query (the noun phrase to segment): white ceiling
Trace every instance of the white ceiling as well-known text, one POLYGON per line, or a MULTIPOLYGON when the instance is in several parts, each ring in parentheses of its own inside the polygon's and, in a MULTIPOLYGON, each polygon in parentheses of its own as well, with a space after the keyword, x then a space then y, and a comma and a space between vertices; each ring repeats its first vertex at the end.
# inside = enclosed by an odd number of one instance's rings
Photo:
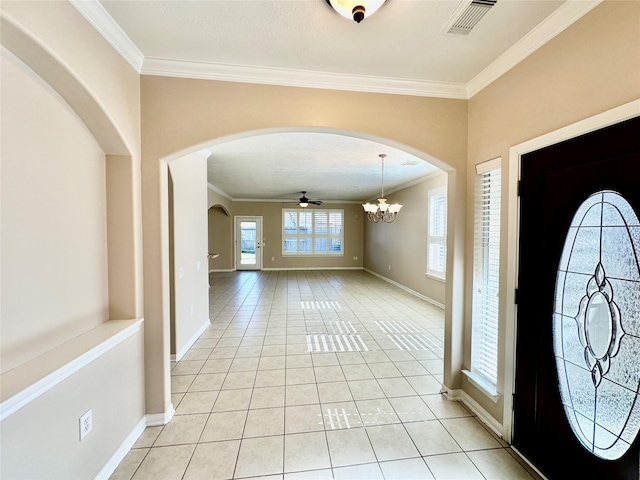
MULTIPOLYGON (((377 13, 359 23, 340 17, 322 0, 71 0, 74 5, 141 74, 148 74, 324 88, 454 98, 469 98, 598 4, 600 0, 498 0, 468 36, 443 33, 444 26, 471 0, 388 0, 377 13)), ((389 154, 385 161, 385 192, 406 185, 437 170, 421 158, 416 166, 399 166, 412 156, 408 153, 364 139, 314 131, 262 135, 210 146, 208 182, 234 199, 294 199, 304 189, 310 199, 360 201, 377 197, 380 191, 380 153, 389 154)))

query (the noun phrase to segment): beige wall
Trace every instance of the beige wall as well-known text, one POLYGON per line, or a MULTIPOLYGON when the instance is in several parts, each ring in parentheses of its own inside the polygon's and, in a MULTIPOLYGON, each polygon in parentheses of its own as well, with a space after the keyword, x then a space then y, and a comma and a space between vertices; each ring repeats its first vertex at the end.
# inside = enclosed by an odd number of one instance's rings
POLYGON ((143 329, 135 334, 6 419, 1 423, 2 445, 0 452, 0 477, 9 480, 27 479, 34 480, 48 480, 93 479, 97 476, 126 438, 144 417, 144 391, 141 387, 144 381, 143 329), (79 418, 90 409, 92 410, 93 429, 80 443, 79 438, 79 418))
POLYGON ((142 257, 140 191, 140 94, 139 75, 80 14, 71 4, 65 1, 10 1, 2 1, 0 37, 4 46, 19 58, 56 91, 79 117, 107 156, 114 159, 107 167, 107 183, 109 238, 119 245, 117 250, 110 244, 109 260, 110 286, 119 285, 110 292, 110 309, 115 317, 142 318, 142 257))
MULTIPOLYGON (((55 365, 44 363, 51 353, 67 362, 89 351, 85 344, 71 349, 66 342, 84 333, 90 337, 106 331, 114 318, 142 318, 142 261, 140 191, 140 77, 68 1, 2 1, 0 43, 32 71, 2 61, 2 329, 3 405, 18 388, 28 388, 55 365), (6 376, 18 370, 29 374, 20 378, 19 387, 6 376)), ((3 478, 94 478, 144 420, 145 391, 143 329, 132 336, 11 415, 1 422, 3 478), (79 440, 79 417, 91 408, 94 413, 94 430, 81 444, 79 440)))
MULTIPOLYGON (((162 163, 198 150, 207 145, 233 135, 248 135, 257 130, 267 131, 302 130, 310 128, 331 130, 371 139, 408 150, 448 171, 457 170, 462 178, 466 172, 467 101, 456 100, 321 90, 149 76, 141 77, 143 164, 143 209, 145 281, 145 320, 149 336, 156 339, 155 346, 148 346, 147 364, 162 367, 147 384, 151 400, 147 407, 154 413, 167 410, 170 400, 168 380, 169 362, 158 346, 168 334, 169 314, 168 259, 167 190, 162 179, 166 168, 162 163)), ((457 198, 464 199, 464 181, 461 188, 453 191, 457 198)), ((445 381, 451 376, 445 371, 445 381)))
POLYGON ((255 216, 262 217, 263 241, 262 250, 263 260, 262 269, 328 269, 363 268, 363 222, 362 207, 358 204, 339 203, 325 204, 322 208, 343 209, 345 222, 345 248, 343 256, 282 256, 282 211, 286 206, 278 202, 242 202, 229 202, 228 207, 212 206, 208 213, 208 233, 209 253, 221 253, 219 258, 209 260, 210 269, 217 271, 235 270, 234 241, 234 216, 255 216))
MULTIPOLYGON (((508 203, 509 153, 510 147, 639 98, 640 94, 640 1, 605 1, 580 20, 475 96, 469 102, 469 141, 467 231, 467 246, 466 291, 471 292, 472 254, 473 186, 475 164, 498 157, 502 157, 503 199, 502 225, 500 334, 502 339, 499 355, 499 383, 504 379, 505 367, 511 360, 505 348, 507 302, 512 302, 514 293, 506 291, 506 252, 509 212, 517 206, 508 203)), ((502 402, 494 403, 465 381, 464 389, 499 421, 502 421, 502 402)), ((471 294, 466 294, 467 337, 465 367, 470 367, 469 348, 471 294)))
POLYGON ((220 206, 212 206, 208 211, 208 252, 212 254, 218 254, 218 257, 209 259, 209 271, 228 271, 234 269, 233 244, 233 219, 231 215, 220 206))
MULTIPOLYGON (((284 207, 291 208, 291 206, 275 202, 234 202, 233 212, 235 216, 262 216, 262 224, 264 244, 263 248, 263 269, 346 268, 362 268, 362 248, 363 228, 361 206, 353 204, 325 204, 318 208, 335 209, 341 209, 344 213, 344 256, 282 256, 282 211, 284 207), (357 260, 352 259, 357 256, 357 260)), ((311 210, 315 208, 306 207, 311 210)))
POLYGON ((1 361, 3 373, 86 331, 108 320, 108 299, 105 157, 98 144, 68 105, 22 62, 3 49, 2 54, 1 124, 2 134, 1 152, 2 162, 1 193, 2 215, 1 222, 2 288, 1 361))
POLYGON ((220 256, 214 259, 209 259, 209 270, 228 271, 234 269, 233 247, 233 225, 232 206, 233 202, 229 199, 210 188, 207 189, 208 200, 208 226, 209 232, 208 249, 208 253, 218 253, 220 256))
POLYGON ((169 167, 172 196, 170 217, 171 221, 171 253, 173 261, 171 298, 173 307, 171 320, 172 332, 172 353, 179 360, 196 339, 196 335, 204 326, 209 324, 208 279, 207 251, 208 247, 207 206, 207 167, 206 160, 200 153, 196 153, 172 162, 169 167))
POLYGON ((20 51, 19 56, 43 77, 47 79, 78 113, 108 154, 138 156, 140 149, 140 126, 139 75, 82 16, 69 2, 40 0, 2 0, 2 18, 29 35, 29 39, 22 37, 15 39, 13 29, 4 23, 2 32, 3 44, 10 43, 12 48, 20 51), (54 53, 58 64, 45 58, 33 59, 27 55, 33 51, 31 40, 54 53), (73 75, 69 78, 62 74, 55 78, 48 78, 47 73, 57 73, 61 66, 73 75), (78 91, 75 84, 80 82, 87 92, 78 91), (110 122, 116 127, 114 131, 103 122, 110 122))
MULTIPOLYGON (((117 425, 114 436, 96 429, 92 450, 80 448, 78 442, 59 451, 51 439, 34 458, 56 457, 56 466, 81 457, 82 477, 89 476, 133 427, 141 411, 136 399, 146 390, 146 414, 165 414, 170 409, 169 337, 168 160, 179 158, 203 145, 259 130, 334 129, 409 150, 449 172, 449 256, 446 295, 445 383, 452 388, 460 387, 498 421, 502 421, 502 403, 493 404, 470 384, 460 380, 459 369, 469 366, 470 279, 464 285, 459 278, 471 278, 473 170, 476 163, 502 156, 505 165, 504 178, 509 178, 507 162, 510 147, 640 97, 640 2, 607 0, 469 101, 320 90, 159 77, 139 76, 67 1, 2 1, 2 44, 18 56, 61 95, 86 126, 104 155, 129 158, 127 163, 106 174, 106 199, 124 187, 130 200, 114 206, 114 218, 107 212, 107 230, 124 218, 127 228, 107 233, 108 280, 124 283, 122 298, 108 300, 109 312, 135 312, 135 317, 145 316, 144 354, 146 389, 138 376, 120 385, 111 377, 89 374, 79 383, 61 384, 60 398, 46 405, 59 406, 54 418, 41 411, 11 417, 2 424, 4 444, 6 424, 16 431, 34 432, 34 424, 45 440, 55 438, 55 433, 72 427, 60 426, 59 419, 71 419, 77 428, 77 402, 94 402, 94 391, 102 392, 105 399, 116 398, 120 410, 108 410, 107 419, 117 425), (112 232, 118 238, 124 254, 112 248, 112 232), (144 310, 142 298, 142 244, 144 248, 144 310), (461 342, 463 328, 467 332, 466 345, 461 342), (124 184, 109 185, 111 177, 124 184), (126 397, 116 396, 126 386, 126 397), (106 456, 93 455, 94 447, 106 456)), ((126 366, 113 356, 106 357, 106 370, 139 372, 143 362, 139 354, 125 354, 126 366)), ((508 296, 505 292, 501 306, 501 334, 505 333, 508 296)), ((504 379, 504 367, 510 360, 501 345, 499 378, 504 379)), ((516 207, 508 204, 505 185, 503 219, 516 207)), ((3 170, 6 137, 3 124, 3 170)), ((506 242, 507 225, 503 224, 503 246, 506 242)), ((3 303, 7 282, 2 278, 3 303)), ((23 440, 15 442, 25 453, 23 440)), ((3 278, 6 266, 3 253, 2 264, 3 278)), ((4 223, 6 202, 2 200, 4 223)))
POLYGON ((403 206, 396 220, 390 224, 376 224, 365 221, 364 262, 365 268, 412 290, 440 305, 445 304, 445 282, 426 276, 427 248, 428 194, 430 190, 447 185, 447 175, 442 173, 420 183, 387 195, 388 203, 399 203, 403 206))

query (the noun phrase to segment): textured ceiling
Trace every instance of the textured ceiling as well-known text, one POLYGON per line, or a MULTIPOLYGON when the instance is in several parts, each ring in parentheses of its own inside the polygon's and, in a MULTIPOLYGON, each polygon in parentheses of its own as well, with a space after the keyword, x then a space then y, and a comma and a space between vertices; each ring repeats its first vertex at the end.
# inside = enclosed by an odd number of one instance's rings
MULTIPOLYGON (((111 21, 115 21, 143 61, 139 69, 142 74, 189 76, 205 71, 214 78, 222 72, 237 81, 377 91, 400 85, 406 90, 397 93, 465 98, 498 75, 497 64, 505 71, 567 26, 555 26, 552 20, 562 16, 558 12, 598 3, 590 0, 499 0, 468 35, 445 34, 442 30, 454 14, 471 0, 388 0, 379 11, 358 24, 335 13, 324 0, 102 0, 97 4, 111 21), (544 25, 553 25, 554 31, 548 28, 541 34, 544 25)), ((389 154, 385 162, 385 192, 401 187, 437 171, 424 157, 414 166, 399 166, 411 158, 410 154, 367 140, 317 131, 256 136, 213 145, 207 150, 209 183, 233 199, 296 199, 299 191, 306 190, 309 197, 330 200, 360 201, 378 197, 380 190, 380 152, 389 154)), ((72 0, 86 17, 87 1, 72 0)))
POLYGON ((331 200, 360 201, 379 197, 381 192, 382 164, 379 154, 384 153, 384 187, 386 192, 441 171, 430 164, 398 149, 367 140, 330 133, 312 132, 292 132, 263 135, 222 143, 208 149, 211 154, 208 159, 208 182, 221 188, 234 199, 298 199, 301 191, 307 191, 307 197, 325 201, 331 200))

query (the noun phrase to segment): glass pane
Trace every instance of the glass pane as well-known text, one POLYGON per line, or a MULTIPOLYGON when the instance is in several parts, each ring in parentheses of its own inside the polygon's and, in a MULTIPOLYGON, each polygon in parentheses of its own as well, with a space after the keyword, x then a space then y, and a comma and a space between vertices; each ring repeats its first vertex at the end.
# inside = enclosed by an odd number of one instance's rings
POLYGON ((327 212, 315 212, 315 234, 326 234, 328 231, 328 216, 327 212))
POLYGON ((431 243, 429 246, 429 269, 438 272, 445 272, 446 257, 444 245, 431 243))
POLYGON ((313 212, 309 211, 303 211, 305 212, 300 212, 299 217, 300 224, 299 231, 300 234, 312 234, 312 218, 313 212))
POLYGON ((338 253, 342 252, 342 238, 332 237, 330 241, 330 251, 333 253, 338 253))
POLYGON ((297 238, 286 237, 284 240, 284 252, 287 253, 293 253, 297 252, 297 238))
POLYGON ((284 211, 284 234, 297 234, 297 212, 284 211))
POLYGON ((430 196, 429 202, 430 200, 429 211, 429 234, 432 236, 445 236, 446 232, 446 196, 442 194, 430 196))
POLYGON ((342 234, 343 222, 343 216, 342 212, 330 212, 329 216, 330 228, 330 234, 342 234))
POLYGON ((319 238, 315 238, 315 247, 314 249, 316 253, 326 253, 328 250, 328 241, 326 237, 321 237, 319 238))
POLYGON ((497 381, 497 374, 499 283, 500 217, 501 171, 497 168, 476 176, 475 197, 474 254, 474 265, 473 278, 471 360, 472 371, 479 374, 495 385, 497 381))
POLYGON ((586 449, 598 457, 609 460, 620 459, 640 432, 640 354, 640 308, 640 271, 639 256, 640 240, 634 231, 638 218, 632 207, 621 195, 611 191, 602 191, 594 194, 584 201, 574 215, 569 233, 566 238, 558 270, 554 298, 553 337, 560 392, 567 418, 575 436, 586 449))
POLYGON ((299 239, 299 252, 302 253, 311 253, 312 251, 312 241, 311 237, 303 237, 299 239))
POLYGON ((256 265, 256 222, 240 222, 241 236, 241 259, 240 263, 244 265, 256 265))

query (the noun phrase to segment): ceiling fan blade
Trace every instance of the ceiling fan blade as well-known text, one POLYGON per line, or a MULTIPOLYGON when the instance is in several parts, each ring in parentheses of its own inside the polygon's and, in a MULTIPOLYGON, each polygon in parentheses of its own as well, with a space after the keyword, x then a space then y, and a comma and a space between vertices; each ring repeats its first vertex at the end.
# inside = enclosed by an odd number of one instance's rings
POLYGON ((320 200, 311 200, 306 197, 306 191, 302 191, 300 192, 303 196, 298 199, 299 200, 284 201, 281 203, 291 203, 298 204, 303 203, 308 204, 321 205, 324 203, 320 200))

